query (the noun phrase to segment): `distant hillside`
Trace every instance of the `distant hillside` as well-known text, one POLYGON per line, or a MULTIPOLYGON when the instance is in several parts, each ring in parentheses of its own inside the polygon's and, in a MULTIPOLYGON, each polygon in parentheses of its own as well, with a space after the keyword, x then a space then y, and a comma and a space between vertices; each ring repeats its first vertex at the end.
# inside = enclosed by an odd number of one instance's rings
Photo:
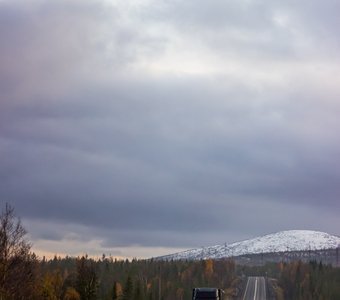
POLYGON ((212 246, 193 249, 155 258, 162 260, 195 260, 212 258, 213 259, 247 256, 260 254, 261 255, 267 254, 297 252, 306 252, 308 256, 313 252, 328 249, 335 249, 340 247, 340 238, 323 232, 304 230, 292 230, 288 231, 284 231, 230 244, 212 246))

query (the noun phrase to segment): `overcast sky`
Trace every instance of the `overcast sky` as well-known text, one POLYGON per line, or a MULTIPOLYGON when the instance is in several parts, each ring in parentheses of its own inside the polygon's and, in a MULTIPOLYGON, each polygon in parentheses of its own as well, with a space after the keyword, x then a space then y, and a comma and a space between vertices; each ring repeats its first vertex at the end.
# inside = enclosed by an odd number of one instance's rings
POLYGON ((136 0, 130 1, 70 0, 0 0, 0 198, 2 210, 6 201, 13 206, 28 232, 35 251, 39 254, 99 255, 103 253, 124 257, 149 257, 185 249, 236 241, 282 230, 295 229, 312 229, 340 235, 340 15, 340 2, 335 0, 268 1, 264 0, 136 0))

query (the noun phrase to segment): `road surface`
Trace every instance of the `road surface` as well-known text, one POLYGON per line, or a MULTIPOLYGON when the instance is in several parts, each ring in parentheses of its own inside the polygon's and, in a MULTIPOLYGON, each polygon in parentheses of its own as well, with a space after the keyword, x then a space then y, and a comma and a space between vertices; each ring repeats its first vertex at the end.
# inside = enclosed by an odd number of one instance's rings
POLYGON ((263 277, 248 277, 248 279, 244 293, 242 300, 266 300, 266 285, 265 278, 263 277))

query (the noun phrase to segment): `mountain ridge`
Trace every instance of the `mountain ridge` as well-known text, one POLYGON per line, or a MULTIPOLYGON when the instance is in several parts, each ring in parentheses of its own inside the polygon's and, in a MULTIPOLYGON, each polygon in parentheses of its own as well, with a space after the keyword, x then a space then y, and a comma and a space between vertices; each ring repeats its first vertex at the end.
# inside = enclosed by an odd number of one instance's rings
POLYGON ((340 247, 340 237, 328 234, 324 232, 308 230, 287 230, 261 236, 229 244, 219 245, 197 248, 158 257, 155 259, 164 260, 192 260, 207 259, 211 258, 214 259, 235 257, 245 255, 254 254, 299 251, 334 249, 340 247))

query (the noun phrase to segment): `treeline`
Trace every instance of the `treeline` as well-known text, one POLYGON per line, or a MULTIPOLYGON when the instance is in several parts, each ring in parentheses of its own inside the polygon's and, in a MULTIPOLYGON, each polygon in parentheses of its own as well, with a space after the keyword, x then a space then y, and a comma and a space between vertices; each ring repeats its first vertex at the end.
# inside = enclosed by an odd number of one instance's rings
POLYGON ((98 261, 87 257, 70 258, 70 257, 39 261, 33 256, 29 259, 30 276, 18 281, 14 280, 1 287, 0 298, 4 300, 11 299, 66 300, 93 300, 97 299, 108 300, 149 300, 160 299, 164 300, 185 299, 190 299, 192 288, 199 286, 212 286, 221 287, 232 295, 237 284, 237 278, 235 274, 235 264, 232 260, 179 261, 170 261, 172 262, 149 260, 116 260, 104 257, 98 261))
POLYGON ((287 263, 280 263, 279 266, 280 273, 278 282, 284 293, 285 299, 297 299, 301 300, 318 299, 340 299, 340 269, 331 267, 330 265, 324 265, 320 262, 312 261, 309 263, 303 263, 300 261, 287 263))
POLYGON ((114 260, 104 256, 99 261, 84 257, 78 258, 54 258, 53 260, 40 262, 40 272, 41 292, 40 299, 94 299, 145 300, 160 299, 164 300, 185 299, 190 299, 192 288, 199 286, 216 286, 224 289, 230 294, 234 293, 233 287, 237 286, 237 278, 235 274, 235 265, 233 261, 229 260, 180 261, 131 260, 114 260))

